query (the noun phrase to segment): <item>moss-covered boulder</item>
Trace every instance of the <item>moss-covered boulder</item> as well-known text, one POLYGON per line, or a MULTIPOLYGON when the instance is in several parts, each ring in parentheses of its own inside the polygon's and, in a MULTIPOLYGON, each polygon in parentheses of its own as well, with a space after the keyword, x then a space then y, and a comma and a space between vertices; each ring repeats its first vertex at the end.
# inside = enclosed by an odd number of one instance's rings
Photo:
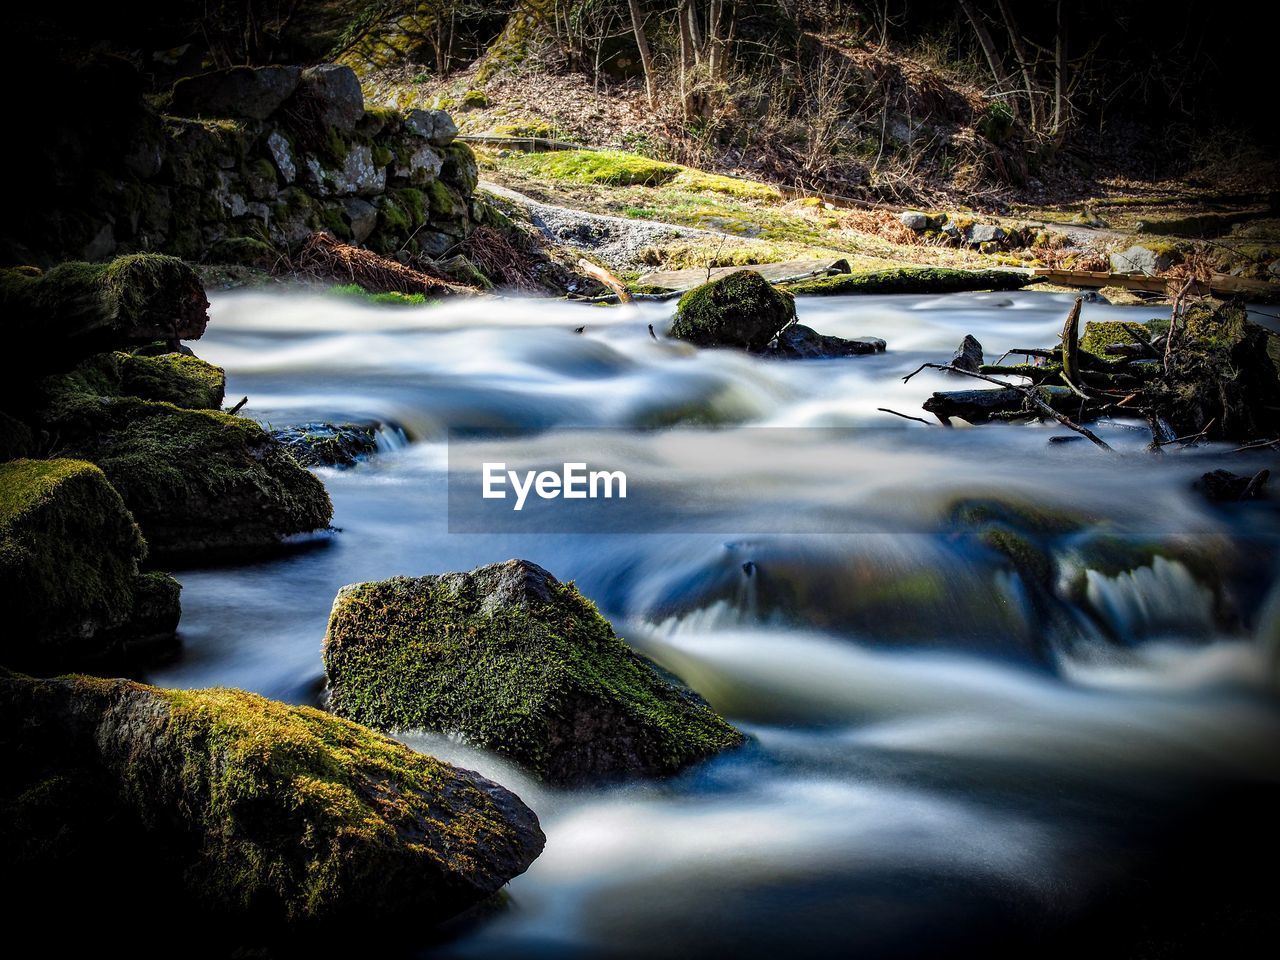
POLYGON ((155 558, 177 562, 248 558, 277 548, 284 538, 326 528, 333 509, 322 483, 297 463, 285 448, 253 420, 212 411, 181 409, 170 404, 133 399, 85 396, 63 400, 51 425, 74 454, 99 465, 139 523, 155 558))
POLYGON ((1016 290, 1036 281, 1029 273, 998 269, 976 270, 929 267, 903 267, 884 270, 854 273, 803 281, 789 285, 788 290, 797 295, 890 294, 936 294, 956 292, 994 290, 1016 290))
POLYGON ((134 254, 103 264, 68 262, 43 272, 19 268, 0 270, 0 328, 6 340, 4 371, 7 376, 28 380, 32 374, 68 369, 85 356, 107 350, 159 340, 172 341, 200 338, 206 328, 208 303, 202 284, 193 269, 177 258, 155 254, 134 254))
POLYGON ((354 922, 370 942, 405 930, 443 919, 492 895, 538 856, 545 841, 535 816, 515 795, 480 776, 415 752, 380 734, 314 709, 292 707, 236 690, 167 691, 127 681, 80 677, 34 680, 0 671, 0 759, 6 774, 0 787, 0 858, 24 883, 9 898, 9 907, 42 915, 53 904, 77 903, 77 911, 130 929, 162 917, 224 921, 204 928, 203 939, 234 935, 242 943, 256 931, 286 928, 338 929, 354 922))
POLYGON ((82 667, 109 659, 128 637, 128 625, 134 616, 138 565, 146 553, 142 537, 122 499, 95 465, 75 460, 17 460, 0 464, 0 605, 5 611, 6 628, 0 632, 0 662, 20 668, 44 671, 74 665, 82 667))
POLYGON ((115 351, 92 356, 67 373, 50 376, 41 385, 41 391, 48 401, 55 403, 69 396, 132 397, 165 402, 188 409, 220 409, 225 391, 225 374, 223 370, 196 357, 176 352, 146 355, 115 351))
POLYGON ((690 290, 680 298, 676 315, 669 332, 671 336, 701 346, 728 346, 762 351, 796 316, 793 296, 775 288, 758 273, 744 269, 690 290))
POLYGON ((520 559, 459 573, 357 584, 345 587, 336 598, 324 644, 324 662, 331 695, 330 706, 337 714, 384 729, 426 729, 459 734, 474 744, 503 754, 549 781, 563 785, 634 775, 664 775, 743 742, 743 736, 691 691, 664 675, 620 640, 590 601, 537 565, 520 559))

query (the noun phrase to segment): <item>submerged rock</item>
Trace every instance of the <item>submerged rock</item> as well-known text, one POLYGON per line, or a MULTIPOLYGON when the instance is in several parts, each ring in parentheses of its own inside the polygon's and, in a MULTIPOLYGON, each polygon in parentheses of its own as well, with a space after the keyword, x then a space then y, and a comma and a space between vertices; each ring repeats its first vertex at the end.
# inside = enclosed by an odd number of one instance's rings
POLYGON ((0 793, 0 857, 23 881, 9 905, 47 911, 50 904, 73 902, 96 917, 134 928, 159 916, 229 922, 241 938, 247 931, 356 924, 365 929, 394 921, 414 926, 439 921, 487 898, 528 867, 545 844, 536 816, 514 794, 478 775, 413 751, 392 739, 314 709, 292 707, 236 690, 164 690, 126 681, 76 676, 37 681, 0 671, 0 758, 6 773, 0 793))
POLYGON ((793 323, 780 333, 770 352, 775 356, 800 359, 824 359, 871 354, 884 351, 887 345, 883 339, 872 337, 862 337, 850 339, 821 334, 806 325, 793 323))
POLYGON ((796 317, 794 297, 775 288, 758 273, 744 269, 690 290, 680 298, 676 316, 670 329, 670 336, 702 346, 724 346, 762 350, 796 317))
POLYGON ((1265 499, 1267 495, 1266 489, 1270 474, 1269 470, 1264 469, 1255 474, 1247 476, 1239 475, 1222 469, 1204 473, 1193 486, 1207 499, 1216 502, 1234 502, 1246 500, 1265 499))
POLYGON ((664 775, 744 742, 744 737, 694 693, 665 676, 616 636, 607 620, 575 589, 529 561, 513 560, 460 573, 357 584, 344 587, 335 600, 324 644, 324 663, 331 694, 330 706, 336 713, 384 729, 426 729, 459 734, 474 744, 505 755, 549 781, 564 785, 632 775, 664 775))
POLYGON ((138 574, 138 564, 147 552, 140 532, 121 498, 98 467, 81 461, 59 460, 18 460, 0 464, 0 605, 5 610, 6 626, 0 646, 0 662, 24 669, 41 671, 94 666, 120 659, 131 643, 172 645, 178 616, 178 584, 162 574, 138 574))
POLYGON ((284 538, 326 528, 333 509, 322 483, 298 464, 283 446, 253 420, 212 411, 180 409, 172 405, 131 398, 106 398, 87 395, 63 400, 51 427, 61 433, 69 450, 101 467, 140 525, 154 555, 171 561, 241 559, 256 556, 278 547, 284 538))
POLYGON ((307 467, 326 466, 349 467, 378 450, 377 427, 369 424, 335 424, 314 422, 273 430, 271 435, 283 444, 300 464, 307 467))

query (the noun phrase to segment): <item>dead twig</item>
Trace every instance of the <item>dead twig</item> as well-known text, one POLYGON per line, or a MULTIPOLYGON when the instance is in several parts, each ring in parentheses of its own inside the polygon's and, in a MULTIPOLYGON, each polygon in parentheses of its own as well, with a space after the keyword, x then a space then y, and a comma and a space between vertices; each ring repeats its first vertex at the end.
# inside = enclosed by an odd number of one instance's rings
POLYGON ((934 424, 926 419, 904 414, 889 408, 877 408, 878 411, 893 415, 905 419, 921 423, 927 426, 933 426, 934 424))
POLYGON ((229 415, 236 415, 248 402, 249 398, 245 396, 231 408, 226 411, 229 415))
POLYGON ((1027 388, 978 373, 974 373, 951 365, 926 362, 910 374, 903 378, 903 383, 907 382, 924 369, 929 368, 957 373, 1020 392, 1037 408, 1063 425, 1087 438, 1097 446, 1110 452, 1113 448, 1090 430, 1074 422, 1054 409, 1039 396, 1035 388, 1027 388))

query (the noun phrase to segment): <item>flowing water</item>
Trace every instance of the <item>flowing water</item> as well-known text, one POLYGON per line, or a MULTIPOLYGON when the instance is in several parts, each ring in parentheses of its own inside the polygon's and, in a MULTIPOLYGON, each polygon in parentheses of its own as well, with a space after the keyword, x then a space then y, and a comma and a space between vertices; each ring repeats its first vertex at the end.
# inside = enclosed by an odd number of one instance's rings
MULTIPOLYGON (((754 738, 749 746, 668 781, 567 792, 540 787, 497 759, 435 736, 405 734, 409 743, 483 771, 516 791, 538 811, 548 838, 545 854, 510 886, 511 908, 430 949, 452 956, 826 956, 855 949, 873 956, 935 955, 1001 947, 1159 941, 1152 926, 1211 927, 1232 910, 1230 872, 1275 850, 1280 718, 1274 696, 1280 633, 1276 511, 1266 503, 1214 508, 1190 489, 1195 477, 1218 466, 1253 472, 1276 458, 1203 447, 1150 456, 1140 424, 1098 426, 1118 453, 1108 455, 1052 424, 945 430, 879 412, 881 406, 914 416, 930 391, 971 386, 931 371, 902 382, 924 360, 946 360, 965 332, 977 336, 989 355, 1054 342, 1071 298, 1037 293, 801 299, 800 319, 827 334, 883 336, 887 354, 830 361, 780 362, 655 340, 672 312, 670 303, 607 308, 518 299, 396 309, 298 292, 216 294, 201 356, 228 369, 228 399, 250 396, 247 412, 268 423, 369 419, 385 424, 383 451, 351 470, 320 470, 334 500, 336 532, 323 546, 247 567, 183 571, 182 656, 149 679, 170 686, 232 685, 293 702, 316 702, 322 683, 320 645, 333 595, 346 582, 462 569, 520 556, 578 583, 634 646, 675 672, 754 738), (596 501, 569 515, 484 514, 445 480, 449 462, 551 463, 583 449, 591 462, 632 476, 632 505, 596 501), (1048 543, 1053 579, 1037 581, 956 525, 956 502, 1032 503, 1045 515, 1086 518, 1048 543), (1161 547, 1129 567, 1108 562, 1107 544, 1123 539, 1161 547)), ((1150 310, 1086 303, 1085 319, 1147 319, 1150 310)))

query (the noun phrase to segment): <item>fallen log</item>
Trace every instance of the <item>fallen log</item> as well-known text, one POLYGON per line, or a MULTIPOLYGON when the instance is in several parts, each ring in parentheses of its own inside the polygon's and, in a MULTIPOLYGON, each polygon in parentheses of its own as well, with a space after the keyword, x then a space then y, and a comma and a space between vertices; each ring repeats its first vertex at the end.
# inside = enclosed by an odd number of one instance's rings
MULTIPOLYGON (((1035 406, 1029 402, 1025 391, 1012 386, 997 389, 977 389, 937 392, 924 402, 923 409, 933 414, 942 422, 949 425, 951 418, 958 418, 975 425, 997 420, 1029 418, 1042 415, 1035 406)), ((1038 386, 1033 388, 1042 400, 1059 412, 1075 412, 1082 405, 1079 398, 1066 386, 1038 386)))

